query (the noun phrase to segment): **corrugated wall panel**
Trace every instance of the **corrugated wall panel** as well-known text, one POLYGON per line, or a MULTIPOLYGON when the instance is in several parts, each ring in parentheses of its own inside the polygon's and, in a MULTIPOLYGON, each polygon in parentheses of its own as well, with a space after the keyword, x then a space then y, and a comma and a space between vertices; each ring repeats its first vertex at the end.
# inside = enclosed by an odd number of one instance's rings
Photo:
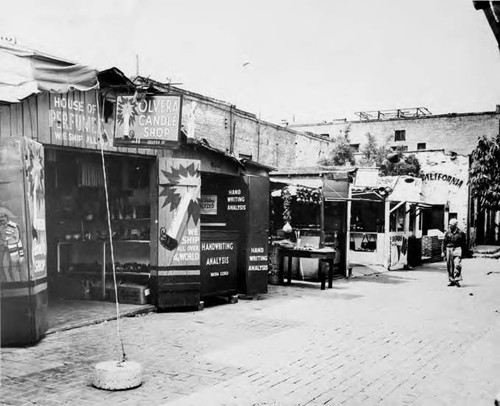
POLYGON ((5 137, 10 137, 11 135, 11 117, 10 106, 8 105, 1 105, 0 108, 0 138, 5 137))
POLYGON ((37 103, 36 104, 38 131, 38 141, 43 144, 51 144, 51 136, 49 128, 49 119, 48 115, 49 107, 49 94, 43 93, 36 96, 37 103))

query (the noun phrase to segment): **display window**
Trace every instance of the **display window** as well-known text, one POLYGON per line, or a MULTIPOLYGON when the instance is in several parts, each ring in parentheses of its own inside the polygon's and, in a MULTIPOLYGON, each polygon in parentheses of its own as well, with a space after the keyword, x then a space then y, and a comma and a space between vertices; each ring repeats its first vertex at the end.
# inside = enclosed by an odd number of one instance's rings
POLYGON ((384 233, 384 210, 385 206, 383 201, 377 202, 353 201, 351 208, 351 231, 359 231, 379 233, 384 233))
MULTIPOLYGON (((93 300, 114 300, 113 271, 102 163, 100 154, 49 148, 46 153, 46 196, 47 258, 50 302, 66 299, 93 300)), ((121 303, 146 304, 149 300, 151 208, 150 203, 150 171, 153 160, 143 158, 108 154, 105 158, 109 197, 109 216, 111 227, 114 261, 117 278, 119 299, 121 303)))

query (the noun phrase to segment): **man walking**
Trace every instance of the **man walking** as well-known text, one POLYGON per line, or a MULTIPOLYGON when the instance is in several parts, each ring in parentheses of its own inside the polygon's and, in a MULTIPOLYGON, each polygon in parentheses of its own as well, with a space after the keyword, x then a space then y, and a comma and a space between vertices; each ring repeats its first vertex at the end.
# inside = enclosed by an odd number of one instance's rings
POLYGON ((466 248, 466 238, 465 233, 458 228, 457 223, 458 223, 457 219, 451 219, 449 222, 449 229, 445 234, 444 238, 442 256, 446 258, 447 267, 449 282, 448 286, 455 286, 460 287, 460 282, 462 278, 461 272, 462 268, 461 262, 462 256, 466 248))

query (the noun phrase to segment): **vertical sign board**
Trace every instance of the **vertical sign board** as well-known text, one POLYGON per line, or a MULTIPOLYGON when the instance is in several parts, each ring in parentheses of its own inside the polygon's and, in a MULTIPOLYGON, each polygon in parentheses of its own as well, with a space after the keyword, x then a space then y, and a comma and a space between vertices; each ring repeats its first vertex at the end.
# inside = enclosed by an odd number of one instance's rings
POLYGON ((238 232, 233 232, 225 231, 223 232, 214 232, 203 236, 203 241, 201 245, 201 292, 202 296, 233 294, 238 293, 237 268, 238 246, 238 232))
MULTIPOLYGON (((32 140, 26 140, 24 153, 26 173, 25 201, 27 205, 27 222, 31 229, 31 236, 28 241, 29 254, 28 259, 31 280, 42 281, 46 281, 47 274, 46 263, 47 247, 45 217, 45 187, 44 164, 44 150, 42 145, 32 140)), ((34 291, 40 291, 40 287, 34 291)))
POLYGON ((400 233, 390 233, 389 242, 390 240, 389 253, 389 269, 394 270, 400 267, 406 267, 408 264, 408 234, 400 233))
POLYGON ((158 241, 158 265, 151 275, 157 278, 157 306, 161 308, 185 306, 198 306, 200 301, 200 192, 201 188, 200 161, 196 160, 165 158, 159 158, 158 227, 157 237, 158 241))
POLYGON ((46 259, 45 206, 43 146, 32 140, 20 137, 3 138, 0 147, 0 169, 2 176, 0 183, 0 273, 1 295, 1 335, 2 345, 21 345, 37 342, 47 330, 47 282, 46 259))
POLYGON ((114 136, 114 146, 145 147, 175 147, 179 144, 182 101, 181 95, 162 95, 146 96, 141 99, 128 95, 119 95, 117 98, 117 106, 114 136))
POLYGON ((225 189, 221 197, 221 206, 224 206, 222 211, 225 213, 225 220, 227 224, 227 229, 235 231, 238 238, 237 269, 237 290, 241 292, 245 291, 246 270, 245 265, 245 255, 247 244, 247 240, 248 196, 248 189, 242 176, 232 176, 224 182, 225 189))
POLYGON ((245 176, 245 181, 248 186, 248 202, 247 200, 248 212, 247 245, 245 251, 245 293, 248 295, 254 295, 263 293, 267 293, 267 288, 269 264, 268 255, 269 231, 269 178, 260 176, 250 176, 245 176))

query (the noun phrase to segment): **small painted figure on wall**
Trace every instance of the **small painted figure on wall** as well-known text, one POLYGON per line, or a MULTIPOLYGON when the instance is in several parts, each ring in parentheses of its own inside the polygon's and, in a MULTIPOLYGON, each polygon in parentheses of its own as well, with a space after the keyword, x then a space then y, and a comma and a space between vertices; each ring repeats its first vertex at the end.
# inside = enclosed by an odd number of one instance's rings
POLYGON ((24 260, 24 250, 22 244, 20 232, 18 225, 11 219, 15 216, 6 208, 0 206, 0 264, 2 272, 0 274, 0 280, 9 282, 20 280, 20 270, 21 264, 24 260))

